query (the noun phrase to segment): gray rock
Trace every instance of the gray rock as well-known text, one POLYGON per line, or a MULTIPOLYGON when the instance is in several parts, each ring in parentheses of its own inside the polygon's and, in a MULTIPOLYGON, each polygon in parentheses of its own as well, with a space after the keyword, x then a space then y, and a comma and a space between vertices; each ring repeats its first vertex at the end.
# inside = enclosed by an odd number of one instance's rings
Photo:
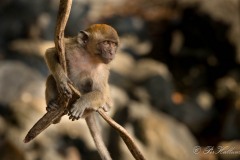
MULTIPOLYGON (((127 123, 126 127, 137 140, 139 146, 141 150, 145 155, 146 159, 157 160, 159 159, 164 160, 190 160, 194 159, 195 160, 199 159, 198 155, 193 154, 192 150, 197 144, 195 139, 185 125, 176 121, 176 120, 165 114, 160 112, 157 112, 149 106, 135 101, 132 101, 129 105, 129 121, 132 123, 127 123)), ((125 157, 130 153, 125 153, 123 150, 124 159, 132 159, 129 157, 125 157)))
POLYGON ((43 99, 44 93, 44 77, 36 70, 30 68, 20 62, 16 61, 1 61, 0 64, 0 95, 1 93, 0 99, 0 103, 4 105, 5 104, 6 105, 14 102, 15 101, 20 100, 28 102, 32 100, 33 97, 38 97, 43 99))

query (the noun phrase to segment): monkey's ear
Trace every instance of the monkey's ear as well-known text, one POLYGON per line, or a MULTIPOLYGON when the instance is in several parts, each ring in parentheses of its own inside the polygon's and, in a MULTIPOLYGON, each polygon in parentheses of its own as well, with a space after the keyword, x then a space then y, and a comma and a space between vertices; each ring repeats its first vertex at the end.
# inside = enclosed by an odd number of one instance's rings
POLYGON ((89 37, 89 33, 85 31, 81 31, 78 33, 77 40, 78 42, 84 44, 85 45, 88 41, 89 37))

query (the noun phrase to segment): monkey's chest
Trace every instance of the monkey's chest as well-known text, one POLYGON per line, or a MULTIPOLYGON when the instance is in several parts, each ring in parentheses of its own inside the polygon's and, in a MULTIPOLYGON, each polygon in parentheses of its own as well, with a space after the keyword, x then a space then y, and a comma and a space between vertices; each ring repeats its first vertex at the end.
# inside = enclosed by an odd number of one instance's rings
POLYGON ((106 70, 105 69, 101 64, 97 64, 92 61, 84 56, 76 55, 74 51, 71 55, 68 55, 67 59, 68 71, 68 75, 70 79, 73 83, 79 90, 79 91, 83 93, 87 93, 93 91, 93 90, 97 90, 103 86, 103 82, 104 84, 106 79, 105 76, 108 74, 104 74, 102 73, 106 70))
POLYGON ((98 80, 97 82, 98 76, 97 77, 96 72, 95 74, 91 72, 83 71, 81 71, 81 72, 73 74, 70 75, 70 78, 74 85, 78 88, 81 93, 87 93, 92 91, 96 89, 95 85, 96 86, 98 86, 98 80))
POLYGON ((85 78, 87 79, 81 80, 81 83, 79 84, 78 85, 79 90, 83 93, 87 93, 93 91, 93 80, 89 78, 85 78))

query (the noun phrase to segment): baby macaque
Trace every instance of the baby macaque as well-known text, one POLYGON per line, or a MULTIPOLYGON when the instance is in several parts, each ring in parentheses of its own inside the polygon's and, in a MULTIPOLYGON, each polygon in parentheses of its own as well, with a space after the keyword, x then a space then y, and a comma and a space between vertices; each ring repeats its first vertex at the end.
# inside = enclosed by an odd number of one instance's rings
POLYGON ((119 43, 119 38, 117 32, 111 26, 104 24, 94 24, 84 31, 80 31, 78 35, 72 38, 65 38, 65 54, 67 66, 67 76, 59 62, 59 58, 54 47, 46 50, 45 59, 52 74, 48 77, 46 85, 46 94, 47 111, 58 109, 59 105, 57 104, 57 100, 60 94, 62 94, 70 99, 68 115, 70 119, 77 120, 82 117, 87 117, 85 110, 97 110, 102 107, 106 111, 108 111, 112 104, 111 98, 110 97, 108 80, 109 76, 109 63, 114 59, 119 43), (82 95, 80 98, 76 98, 68 84, 71 84, 77 88, 82 95))

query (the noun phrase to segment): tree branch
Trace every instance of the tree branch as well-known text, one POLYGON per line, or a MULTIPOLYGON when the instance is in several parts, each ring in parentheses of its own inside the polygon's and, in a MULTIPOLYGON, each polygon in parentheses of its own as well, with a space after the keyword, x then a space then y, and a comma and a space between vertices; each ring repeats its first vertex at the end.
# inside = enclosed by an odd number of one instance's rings
MULTIPOLYGON (((72 2, 72 0, 60 0, 56 27, 55 32, 55 39, 54 39, 56 51, 57 51, 60 63, 66 73, 67 73, 66 61, 65 56, 65 52, 64 33, 65 27, 70 13, 72 2)), ((64 114, 68 104, 69 100, 62 95, 60 95, 58 99, 58 105, 61 106, 58 110, 54 111, 53 110, 48 112, 40 119, 37 122, 30 130, 26 136, 24 140, 25 144, 33 139, 44 130, 53 123, 60 120, 61 118, 64 114)))
MULTIPOLYGON (((65 55, 64 31, 70 13, 72 2, 72 0, 60 0, 57 22, 55 33, 55 40, 54 40, 60 63, 66 73, 67 73, 67 69, 65 55)), ((54 111, 50 111, 45 114, 30 130, 26 136, 24 140, 25 144, 33 139, 39 134, 53 123, 58 120, 63 116, 68 104, 69 100, 70 99, 66 99, 63 95, 60 95, 58 102, 59 106, 61 106, 58 110, 54 111)), ((101 109, 100 108, 97 112, 102 116, 102 118, 118 132, 124 141, 130 151, 135 158, 137 160, 145 160, 145 159, 142 154, 133 140, 133 139, 124 128, 112 119, 101 109)), ((74 93, 80 97, 81 95, 79 91, 73 86, 69 84, 74 93)), ((90 120, 89 123, 91 122, 90 120)))
POLYGON ((70 13, 72 4, 72 0, 60 0, 59 8, 58 12, 57 23, 55 31, 55 41, 54 39, 56 49, 58 54, 60 63, 64 70, 67 75, 67 69, 65 55, 65 49, 64 36, 64 32, 67 21, 70 13))
POLYGON ((133 139, 130 135, 126 130, 125 128, 124 128, 116 122, 110 117, 101 109, 100 108, 97 112, 101 115, 104 120, 117 131, 125 143, 132 154, 136 160, 145 160, 145 159, 142 153, 141 153, 133 139))

